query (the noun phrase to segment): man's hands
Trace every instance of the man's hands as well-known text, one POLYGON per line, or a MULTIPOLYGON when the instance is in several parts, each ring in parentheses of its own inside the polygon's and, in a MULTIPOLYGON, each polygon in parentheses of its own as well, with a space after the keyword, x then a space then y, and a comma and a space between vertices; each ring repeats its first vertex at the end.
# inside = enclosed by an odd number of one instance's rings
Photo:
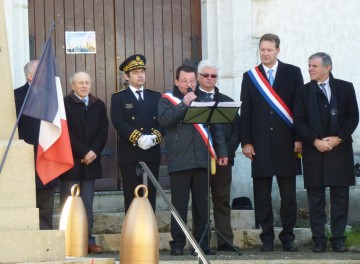
POLYGON ((221 166, 227 166, 228 162, 228 158, 226 157, 220 157, 218 160, 218 164, 221 166))
POLYGON ((146 150, 156 145, 156 135, 142 135, 138 140, 138 146, 144 150, 146 150))
POLYGON ((186 94, 185 94, 183 99, 184 105, 185 103, 188 107, 189 106, 191 102, 197 98, 197 97, 194 92, 190 92, 186 94))
POLYGON ((341 143, 341 139, 337 136, 329 136, 331 137, 326 137, 322 139, 315 139, 313 145, 321 152, 326 152, 330 151, 341 143))
POLYGON ((252 144, 247 144, 243 146, 242 151, 244 155, 252 161, 253 161, 253 155, 255 155, 255 152, 252 144))
POLYGON ((88 165, 94 161, 97 157, 97 155, 91 150, 83 157, 85 158, 81 159, 81 163, 86 163, 84 164, 88 165))

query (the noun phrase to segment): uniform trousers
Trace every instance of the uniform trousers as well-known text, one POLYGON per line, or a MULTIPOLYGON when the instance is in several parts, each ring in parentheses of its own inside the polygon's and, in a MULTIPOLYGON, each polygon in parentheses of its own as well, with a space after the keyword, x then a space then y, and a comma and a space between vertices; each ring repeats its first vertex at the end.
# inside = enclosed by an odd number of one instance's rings
MULTIPOLYGON (((255 209, 255 214, 259 224, 260 224, 262 231, 260 238, 263 244, 272 244, 275 239, 273 221, 274 223, 274 217, 272 207, 272 195, 271 197, 273 177, 265 177, 263 178, 253 178, 254 199, 255 209)), ((278 185, 281 200, 280 217, 282 224, 282 230, 279 235, 279 238, 283 244, 293 242, 295 238, 293 231, 296 223, 297 215, 296 190, 296 176, 292 177, 276 177, 278 185)))
MULTIPOLYGON (((344 242, 345 238, 344 234, 347 223, 348 218, 349 196, 349 186, 341 186, 337 187, 333 186, 334 187, 330 187, 330 217, 332 237, 331 240, 332 244, 335 245, 340 242, 344 242)), ((307 191, 308 200, 310 212, 310 225, 312 233, 312 238, 315 243, 321 243, 326 244, 327 238, 325 235, 326 213, 325 212, 326 199, 325 192, 326 187, 322 187, 318 188, 308 188, 307 191)))
MULTIPOLYGON (((173 205, 184 222, 187 223, 187 218, 190 190, 192 195, 193 235, 196 240, 199 241, 205 230, 208 220, 208 176, 207 169, 198 168, 200 169, 193 169, 170 173, 171 195, 171 200, 173 205)), ((169 242, 172 249, 184 249, 186 242, 186 237, 185 235, 173 216, 171 217, 171 235, 173 240, 169 242)), ((200 246, 204 248, 208 246, 208 232, 206 232, 205 236, 200 246)))
MULTIPOLYGON (((217 165, 215 175, 210 176, 211 190, 215 227, 228 241, 232 243, 234 237, 233 232, 231 226, 231 217, 230 196, 230 192, 232 177, 232 165, 228 164, 227 166, 221 166, 217 165)), ((218 246, 223 245, 227 242, 218 235, 218 246)))
POLYGON ((36 206, 39 210, 40 230, 52 230, 53 226, 53 218, 54 198, 54 194, 55 188, 53 187, 47 187, 45 188, 37 188, 36 191, 36 206))
MULTIPOLYGON (((129 208, 134 197, 135 197, 134 192, 135 189, 138 185, 143 184, 143 180, 142 175, 137 176, 137 170, 138 162, 132 162, 134 163, 120 164, 120 168, 122 177, 122 184, 124 196, 125 210, 125 214, 129 208)), ((156 203, 156 195, 157 191, 155 187, 152 183, 148 177, 148 198, 151 205, 155 213, 156 203)), ((159 170, 160 162, 146 162, 146 164, 152 173, 154 177, 158 180, 159 176, 159 170)), ((142 196, 142 190, 139 191, 139 196, 142 196)))
POLYGON ((79 184, 80 188, 80 197, 82 198, 87 215, 88 225, 88 244, 91 245, 95 244, 95 239, 92 235, 93 221, 93 205, 95 186, 95 180, 82 181, 78 180, 60 180, 60 201, 62 210, 68 197, 71 196, 71 189, 74 184, 79 184))

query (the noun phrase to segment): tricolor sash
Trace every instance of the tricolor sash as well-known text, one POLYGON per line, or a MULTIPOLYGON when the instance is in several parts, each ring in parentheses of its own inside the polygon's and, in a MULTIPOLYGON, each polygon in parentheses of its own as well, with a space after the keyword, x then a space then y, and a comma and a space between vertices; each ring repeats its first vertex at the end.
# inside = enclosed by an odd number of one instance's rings
POLYGON ((276 92, 271 86, 268 81, 261 73, 257 66, 247 71, 250 77, 255 86, 263 97, 275 111, 290 128, 293 128, 293 114, 286 104, 284 102, 276 92))
MULTIPOLYGON (((216 155, 215 150, 213 146, 213 143, 211 135, 209 132, 208 128, 206 127, 202 124, 193 124, 193 125, 199 133, 204 142, 208 149, 211 157, 211 174, 215 174, 216 172, 216 155)), ((164 94, 163 93, 162 97, 167 99, 173 104, 176 106, 182 102, 183 101, 176 97, 170 92, 168 92, 164 94)))

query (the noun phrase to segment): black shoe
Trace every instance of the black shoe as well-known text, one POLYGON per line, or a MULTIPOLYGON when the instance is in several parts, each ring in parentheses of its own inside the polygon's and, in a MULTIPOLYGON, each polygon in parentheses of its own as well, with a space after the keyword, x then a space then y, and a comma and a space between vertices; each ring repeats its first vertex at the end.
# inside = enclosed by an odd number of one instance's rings
POLYGON ((261 246, 260 251, 263 252, 272 252, 274 249, 274 247, 272 243, 265 243, 261 246))
POLYGON ((295 242, 289 242, 287 243, 283 243, 283 250, 287 252, 297 252, 298 250, 297 246, 293 243, 295 242))
MULTIPOLYGON (((227 251, 234 252, 236 251, 233 247, 228 244, 223 244, 218 246, 218 251, 227 251)), ((236 246, 234 246, 239 252, 240 248, 236 246)))
POLYGON ((335 244, 332 247, 334 252, 347 252, 348 250, 346 246, 345 247, 344 242, 339 242, 335 244))
POLYGON ((171 249, 171 250, 170 254, 174 256, 178 256, 183 255, 183 249, 178 248, 175 248, 171 249))
POLYGON ((216 251, 211 249, 210 247, 204 247, 206 248, 202 248, 202 249, 206 256, 207 255, 216 255, 216 251))
MULTIPOLYGON (((216 255, 216 251, 212 250, 210 247, 205 247, 207 248, 202 248, 202 252, 203 251, 205 255, 216 255)), ((197 254, 194 249, 191 251, 191 255, 196 256, 197 254)))
POLYGON ((316 253, 320 253, 325 252, 326 247, 325 244, 321 243, 315 243, 313 247, 312 246, 312 251, 316 253))

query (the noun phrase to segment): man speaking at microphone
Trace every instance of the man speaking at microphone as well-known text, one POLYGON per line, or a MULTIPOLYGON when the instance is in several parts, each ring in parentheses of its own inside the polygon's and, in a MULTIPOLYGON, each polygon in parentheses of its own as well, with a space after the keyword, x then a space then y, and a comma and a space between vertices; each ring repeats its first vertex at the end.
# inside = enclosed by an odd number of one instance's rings
MULTIPOLYGON (((214 141, 210 140, 210 144, 208 144, 208 132, 206 126, 199 124, 189 124, 183 123, 183 119, 189 106, 197 97, 194 93, 196 86, 196 72, 194 68, 183 65, 178 68, 176 72, 176 78, 173 92, 165 93, 159 101, 158 110, 158 120, 160 124, 166 127, 166 147, 169 175, 170 173, 171 197, 172 203, 186 224, 190 190, 192 195, 193 215, 193 234, 196 240, 199 241, 206 227, 208 219, 208 190, 207 185, 209 162, 208 156, 210 152, 212 163, 212 170, 216 168, 214 160, 221 166, 226 166, 228 162, 228 156, 224 138, 221 129, 215 128, 211 131, 211 136, 214 141)), ((170 241, 171 255, 183 255, 183 250, 186 243, 186 237, 174 218, 172 216, 171 223, 171 235, 173 240, 170 241)), ((200 245, 205 254, 210 255, 215 253, 208 245, 207 231, 200 245)))

